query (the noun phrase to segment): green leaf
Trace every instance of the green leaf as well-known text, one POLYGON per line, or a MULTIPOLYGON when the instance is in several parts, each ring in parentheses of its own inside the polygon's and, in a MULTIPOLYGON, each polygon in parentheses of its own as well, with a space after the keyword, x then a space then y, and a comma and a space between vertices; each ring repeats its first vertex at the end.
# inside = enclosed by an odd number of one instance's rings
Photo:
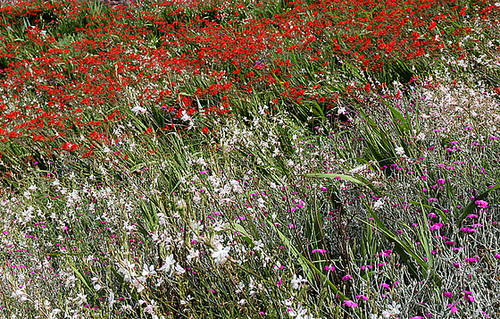
MULTIPOLYGON (((416 201, 410 200, 409 201, 410 203, 414 205, 420 206, 424 208, 426 208, 430 210, 434 210, 437 211, 441 218, 443 219, 444 223, 448 223, 448 219, 445 213, 441 210, 426 204, 421 203, 416 201)), ((387 195, 394 196, 390 194, 389 194, 387 195)))
POLYGON ((255 246, 251 237, 246 231, 243 227, 242 225, 235 223, 226 223, 224 227, 231 231, 240 233, 243 240, 245 240, 251 247, 255 246))
MULTIPOLYGON (((387 239, 395 244, 395 249, 398 253, 403 261, 409 268, 411 272, 416 272, 416 270, 412 264, 411 259, 415 260, 421 267, 421 276, 426 277, 428 272, 430 272, 435 282, 439 286, 441 286, 441 280, 434 271, 430 268, 428 264, 422 256, 413 248, 411 243, 409 239, 403 240, 390 231, 374 212, 369 205, 366 205, 371 217, 373 218, 376 224, 375 226, 387 239)), ((368 223, 363 220, 358 218, 361 222, 368 223)))
POLYGON ((483 200, 487 197, 489 193, 499 188, 500 188, 500 183, 484 192, 468 204, 464 209, 462 213, 457 219, 456 223, 459 228, 460 228, 464 219, 475 209, 477 205, 474 203, 479 200, 483 200))
POLYGON ((397 118, 400 122, 399 124, 402 129, 407 133, 409 132, 409 128, 407 120, 404 117, 398 110, 393 107, 389 105, 387 105, 390 111, 393 118, 397 118))
POLYGON ((75 274, 82 283, 89 291, 94 292, 94 290, 90 285, 90 283, 88 279, 77 269, 75 264, 74 263, 70 261, 69 264, 70 268, 71 267, 75 274))
POLYGON ((359 184, 365 186, 368 184, 358 179, 348 175, 339 174, 327 173, 311 173, 309 174, 304 175, 309 177, 328 178, 333 178, 350 181, 354 183, 359 184))
POLYGON ((348 298, 340 292, 340 291, 327 277, 324 273, 314 266, 314 264, 301 254, 296 248, 291 245, 289 240, 282 232, 278 230, 270 220, 267 220, 268 223, 275 232, 277 233, 284 244, 292 253, 298 260, 310 282, 314 282, 313 272, 317 274, 321 279, 324 282, 343 300, 347 300, 348 298))

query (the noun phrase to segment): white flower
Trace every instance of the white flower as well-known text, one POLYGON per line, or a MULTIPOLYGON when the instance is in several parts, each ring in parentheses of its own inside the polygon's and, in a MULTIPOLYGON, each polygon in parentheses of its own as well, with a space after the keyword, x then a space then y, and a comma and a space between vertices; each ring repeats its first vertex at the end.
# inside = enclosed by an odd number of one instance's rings
POLYGON ((58 314, 61 313, 61 310, 57 308, 56 308, 54 309, 53 309, 49 315, 49 319, 56 319, 58 314))
POLYGON ((223 247, 223 246, 219 244, 216 248, 216 250, 213 250, 212 255, 211 255, 217 265, 224 264, 227 259, 230 248, 229 246, 227 247, 223 247))
POLYGON ((28 300, 28 296, 26 292, 22 289, 19 289, 12 293, 12 297, 16 298, 19 302, 23 302, 28 300))
POLYGON ((237 193, 241 193, 239 194, 243 193, 243 190, 239 181, 235 180, 231 180, 230 183, 234 192, 237 193))
POLYGON ((365 171, 369 168, 368 164, 364 164, 364 165, 356 167, 356 168, 350 170, 349 173, 353 174, 357 174, 361 172, 365 171))
POLYGON ((122 305, 122 308, 124 311, 131 312, 133 311, 133 309, 131 305, 122 305))
POLYGON ((156 302, 153 300, 152 300, 150 305, 148 305, 144 308, 144 312, 150 314, 154 314, 155 310, 156 307, 157 309, 156 302))
POLYGON ((78 305, 86 304, 87 302, 87 296, 84 294, 79 293, 79 295, 78 293, 75 301, 77 300, 78 305))
POLYGON ((405 155, 405 152, 403 147, 396 147, 395 149, 396 155, 401 156, 405 155))
POLYGON ((177 209, 185 209, 187 206, 186 202, 184 201, 186 200, 181 199, 176 202, 177 209))
POLYGON ((383 311, 382 314, 383 318, 395 318, 400 312, 399 308, 401 308, 401 305, 397 304, 395 303, 397 302, 392 302, 392 305, 389 305, 387 310, 383 311))
POLYGON ((127 221, 125 221, 124 224, 123 230, 124 228, 127 232, 128 233, 133 231, 136 230, 136 226, 134 225, 129 225, 127 221))
POLYGON ((109 291, 108 302, 109 303, 108 308, 111 309, 112 309, 114 303, 116 303, 116 300, 114 298, 114 293, 111 291, 109 291))
POLYGON ((164 263, 160 269, 159 270, 159 271, 170 272, 172 266, 175 265, 175 259, 174 259, 172 254, 170 254, 166 259, 164 263))
POLYGON ((419 133, 416 137, 416 138, 418 141, 422 141, 426 139, 426 135, 423 133, 419 133))
POLYGON ((182 115, 180 119, 185 122, 190 121, 191 119, 191 118, 187 113, 185 110, 183 110, 182 115))
POLYGON ((384 204, 384 201, 382 199, 378 199, 374 204, 373 206, 373 210, 377 210, 381 208, 384 204))
POLYGON ((300 274, 298 278, 295 273, 293 276, 293 279, 291 281, 293 290, 294 289, 299 289, 301 284, 303 283, 307 283, 307 281, 308 280, 304 279, 300 274))
POLYGON ((148 111, 144 108, 139 106, 135 106, 132 110, 135 114, 136 116, 139 113, 144 114, 148 111))
POLYGON ((299 303, 296 310, 290 310, 288 314, 290 315, 288 316, 294 317, 297 319, 314 319, 312 316, 307 314, 307 309, 303 308, 299 303))
POLYGON ((247 301, 244 299, 240 299, 242 300, 238 301, 238 305, 244 305, 247 301))
POLYGON ((200 254, 201 253, 197 250, 193 249, 191 249, 188 256, 187 255, 187 259, 189 262, 193 259, 198 259, 200 254))
POLYGON ((127 282, 130 282, 135 274, 134 272, 134 268, 135 264, 132 263, 127 260, 125 260, 118 264, 119 269, 118 272, 123 274, 124 278, 123 280, 127 282))
POLYGON ((148 268, 147 265, 144 265, 142 273, 142 276, 146 277, 153 276, 157 274, 155 270, 154 269, 154 265, 151 265, 148 270, 148 268))
POLYGON ((141 276, 141 277, 136 278, 132 279, 132 283, 131 281, 132 286, 136 288, 138 293, 141 293, 145 288, 145 287, 142 283, 146 281, 146 278, 145 278, 141 276))
POLYGON ((255 241, 254 244, 255 246, 253 248, 254 251, 257 251, 262 250, 262 249, 264 245, 262 241, 263 240, 257 240, 259 241, 255 241))
POLYGON ((176 264, 175 269, 177 275, 180 275, 185 273, 186 272, 185 270, 180 264, 176 264))

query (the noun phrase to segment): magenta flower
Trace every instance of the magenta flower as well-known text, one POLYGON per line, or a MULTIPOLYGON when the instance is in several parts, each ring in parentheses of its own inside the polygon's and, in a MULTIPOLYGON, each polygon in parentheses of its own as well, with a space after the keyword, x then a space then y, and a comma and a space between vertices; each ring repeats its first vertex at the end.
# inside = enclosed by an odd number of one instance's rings
POLYGON ((478 261, 478 259, 476 258, 465 258, 465 262, 473 263, 478 261))
POLYGON ((363 295, 356 295, 355 298, 358 299, 364 299, 362 300, 367 301, 368 299, 369 298, 363 295))
POLYGON ((389 290, 390 290, 390 285, 389 285, 385 283, 381 284, 380 283, 379 287, 383 287, 389 290))
POLYGON ((427 201, 432 202, 436 202, 437 200, 437 198, 429 198, 429 200, 427 201))
POLYGON ((342 280, 345 281, 352 279, 352 276, 351 275, 347 275, 343 277, 342 280))
POLYGON ((438 179, 437 182, 439 185, 444 185, 446 181, 443 179, 438 179))
POLYGON ((344 300, 344 305, 348 307, 356 308, 358 305, 358 304, 350 300, 344 300))
POLYGON ((472 292, 468 291, 462 291, 465 293, 464 298, 466 300, 470 302, 474 302, 475 300, 476 299, 472 296, 472 292))
POLYGON ((474 233, 478 231, 476 229, 472 229, 467 227, 463 227, 462 229, 461 227, 461 231, 469 233, 474 233))
POLYGON ((498 254, 496 255, 493 256, 497 259, 500 259, 500 254, 498 254))
POLYGON ((489 204, 488 203, 488 202, 482 200, 478 200, 474 202, 476 203, 475 204, 480 208, 487 208, 489 204))
POLYGON ((459 310, 458 309, 456 306, 459 302, 458 302, 454 304, 448 304, 447 306, 451 308, 450 310, 453 314, 454 313, 459 310))
POLYGON ((314 249, 313 248, 312 253, 316 253, 317 252, 321 254, 322 255, 323 255, 328 251, 324 249, 314 249))
POLYGON ((381 257, 385 257, 390 256, 390 255, 392 252, 392 250, 385 250, 379 254, 381 257))
POLYGON ((445 297, 450 298, 454 295, 450 292, 444 292, 443 295, 445 297))
POLYGON ((443 228, 443 224, 441 223, 437 223, 433 224, 430 228, 430 231, 437 230, 439 230, 442 226, 443 228))

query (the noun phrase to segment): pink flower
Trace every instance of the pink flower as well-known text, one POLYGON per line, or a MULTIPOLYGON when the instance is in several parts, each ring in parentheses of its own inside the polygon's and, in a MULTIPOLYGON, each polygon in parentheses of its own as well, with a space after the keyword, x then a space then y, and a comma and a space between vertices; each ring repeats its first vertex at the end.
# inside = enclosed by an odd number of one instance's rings
POLYGON ((437 182, 439 185, 444 185, 446 181, 443 179, 438 179, 437 182))
POLYGON ((500 259, 500 254, 498 254, 496 255, 493 256, 497 259, 500 259))
POLYGON ((445 292, 444 291, 443 296, 450 298, 453 296, 451 292, 445 292))
POLYGON ((430 231, 437 230, 439 230, 442 226, 443 228, 443 224, 441 223, 437 223, 433 224, 430 228, 430 231))
POLYGON ((317 252, 321 254, 322 255, 324 255, 327 251, 323 249, 314 249, 313 248, 312 253, 316 253, 317 252))
POLYGON ((384 251, 379 254, 381 257, 385 257, 390 256, 390 255, 392 252, 392 250, 386 250, 384 251))
POLYGON ((390 290, 390 285, 389 285, 385 283, 381 284, 380 283, 379 287, 383 287, 389 290, 390 290))
POLYGON ((475 204, 480 208, 487 208, 489 204, 488 203, 488 202, 482 200, 478 200, 474 202, 476 203, 475 204))
POLYGON ((344 300, 344 305, 348 307, 356 308, 358 305, 358 304, 350 300, 344 300))
POLYGON ((461 231, 469 233, 474 233, 478 231, 476 229, 472 229, 467 227, 463 227, 462 226, 461 231))
POLYGON ((368 299, 369 298, 363 295, 356 295, 355 298, 358 299, 364 299, 362 300, 367 301, 368 299))
POLYGON ((342 280, 345 281, 352 279, 352 276, 351 275, 347 275, 343 277, 342 280))
POLYGON ((450 309, 452 313, 454 313, 459 310, 458 309, 456 306, 459 302, 455 303, 457 304, 448 304, 447 306, 451 308, 452 309, 450 309))
POLYGON ((473 263, 478 261, 478 259, 476 258, 465 258, 465 262, 473 263))
POLYGON ((470 302, 474 302, 475 300, 476 299, 472 296, 472 292, 468 291, 462 291, 465 293, 464 298, 466 300, 470 302))
POLYGON ((429 198, 429 200, 427 201, 432 202, 436 202, 437 200, 437 198, 429 198))

